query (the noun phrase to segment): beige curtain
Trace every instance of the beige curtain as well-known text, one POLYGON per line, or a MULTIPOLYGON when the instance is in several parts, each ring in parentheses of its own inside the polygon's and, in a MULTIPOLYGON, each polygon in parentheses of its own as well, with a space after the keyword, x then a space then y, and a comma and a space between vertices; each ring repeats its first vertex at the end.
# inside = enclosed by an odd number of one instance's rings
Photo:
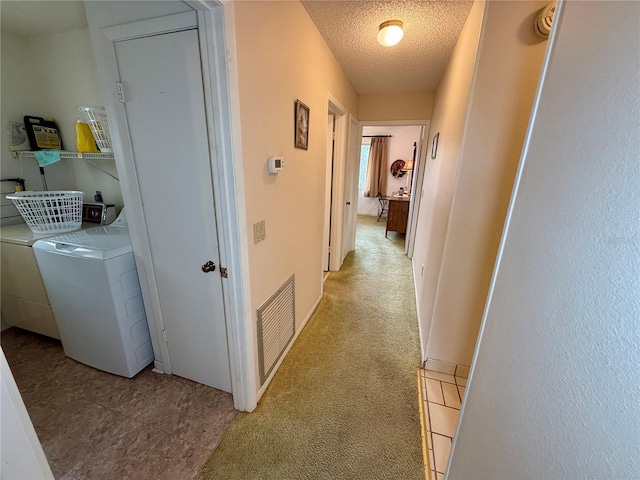
POLYGON ((379 194, 386 197, 387 169, 387 164, 388 138, 384 137, 373 137, 369 153, 367 171, 364 192, 364 197, 375 197, 379 194))

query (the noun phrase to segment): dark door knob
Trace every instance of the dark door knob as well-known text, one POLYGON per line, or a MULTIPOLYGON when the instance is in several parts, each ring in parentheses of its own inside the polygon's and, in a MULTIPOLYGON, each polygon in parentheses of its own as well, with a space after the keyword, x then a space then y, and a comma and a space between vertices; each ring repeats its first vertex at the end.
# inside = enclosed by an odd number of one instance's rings
POLYGON ((216 267, 215 263, 211 261, 209 261, 202 265, 202 271, 206 273, 215 271, 216 267))
POLYGON ((345 205, 349 205, 352 203, 349 201, 345 203, 347 204, 345 205))

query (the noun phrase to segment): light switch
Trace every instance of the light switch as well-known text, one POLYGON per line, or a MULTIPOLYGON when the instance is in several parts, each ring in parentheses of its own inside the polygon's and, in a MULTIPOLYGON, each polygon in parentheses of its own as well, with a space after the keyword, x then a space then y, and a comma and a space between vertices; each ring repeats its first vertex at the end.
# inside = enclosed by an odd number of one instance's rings
POLYGON ((254 244, 256 244, 262 241, 266 238, 266 235, 265 220, 263 220, 254 224, 253 223, 254 239, 254 244))

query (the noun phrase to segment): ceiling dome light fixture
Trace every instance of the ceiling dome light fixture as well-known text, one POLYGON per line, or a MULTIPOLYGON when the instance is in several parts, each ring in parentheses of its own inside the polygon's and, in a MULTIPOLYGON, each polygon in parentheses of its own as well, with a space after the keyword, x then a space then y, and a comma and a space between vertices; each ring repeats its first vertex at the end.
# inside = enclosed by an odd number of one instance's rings
POLYGON ((404 35, 403 28, 403 22, 399 20, 388 20, 379 25, 379 32, 377 35, 377 39, 380 44, 388 47, 393 46, 400 42, 404 35))

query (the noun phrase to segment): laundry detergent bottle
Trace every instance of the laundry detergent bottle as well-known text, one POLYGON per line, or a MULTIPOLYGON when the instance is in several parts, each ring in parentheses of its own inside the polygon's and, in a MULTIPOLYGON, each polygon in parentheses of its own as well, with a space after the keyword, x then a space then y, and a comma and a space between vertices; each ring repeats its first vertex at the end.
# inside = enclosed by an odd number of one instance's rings
POLYGON ((84 124, 79 118, 76 124, 77 146, 78 152, 87 153, 99 153, 100 151, 97 146, 89 125, 85 123, 84 124))

